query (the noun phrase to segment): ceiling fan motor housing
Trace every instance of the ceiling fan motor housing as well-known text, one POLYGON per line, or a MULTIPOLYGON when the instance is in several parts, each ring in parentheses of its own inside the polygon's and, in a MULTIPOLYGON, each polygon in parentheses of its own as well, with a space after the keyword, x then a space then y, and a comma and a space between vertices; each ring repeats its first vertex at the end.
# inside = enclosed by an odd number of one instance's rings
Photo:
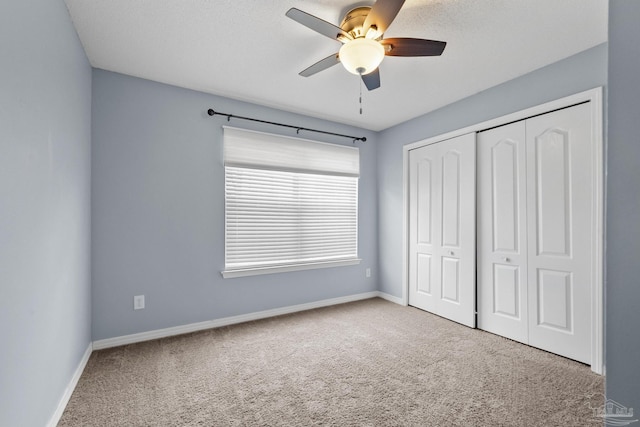
MULTIPOLYGON (((358 7, 351 10, 345 15, 341 22, 340 27, 342 30, 350 34, 354 39, 367 36, 363 29, 363 25, 368 15, 372 8, 367 6, 361 6, 363 7, 358 7)), ((342 40, 340 41, 346 42, 346 40, 342 40)), ((339 39, 343 37, 340 35, 339 39)))

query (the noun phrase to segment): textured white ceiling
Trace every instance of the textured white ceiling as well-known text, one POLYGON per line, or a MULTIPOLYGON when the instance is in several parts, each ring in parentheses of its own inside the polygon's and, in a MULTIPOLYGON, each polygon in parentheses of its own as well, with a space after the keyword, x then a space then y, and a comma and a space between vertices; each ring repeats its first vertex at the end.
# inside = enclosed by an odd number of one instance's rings
POLYGON ((369 92, 363 89, 364 114, 358 114, 359 79, 338 65, 308 78, 300 77, 297 72, 338 50, 341 44, 314 32, 284 16, 287 9, 295 7, 338 25, 344 13, 356 5, 372 5, 373 1, 355 2, 334 0, 65 0, 92 66, 99 68, 375 130, 382 130, 607 41, 608 0, 408 0, 384 37, 413 37, 448 41, 443 56, 416 58, 386 57, 380 67, 382 88, 369 92))

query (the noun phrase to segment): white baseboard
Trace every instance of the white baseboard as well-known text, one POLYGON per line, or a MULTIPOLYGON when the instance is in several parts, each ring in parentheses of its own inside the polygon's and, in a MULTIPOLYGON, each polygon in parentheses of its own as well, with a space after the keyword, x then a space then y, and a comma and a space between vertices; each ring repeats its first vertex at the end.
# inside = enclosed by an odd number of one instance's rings
MULTIPOLYGON (((97 350, 156 339, 214 328, 256 320, 323 307, 367 299, 378 297, 386 298, 378 291, 374 291, 364 293, 329 299, 308 303, 274 309, 218 319, 145 332, 99 340, 93 342, 93 349, 97 350)), ((394 299, 388 299, 391 301, 396 302, 394 299)), ((389 298, 397 298, 388 295, 389 298)))
POLYGON ((400 305, 406 305, 404 304, 403 303, 402 298, 398 297, 379 291, 378 292, 378 297, 397 304, 400 305))
POLYGON ((47 426, 48 427, 53 427, 57 426, 77 384, 84 370, 92 352, 92 345, 90 342, 78 365, 62 396, 59 401, 58 405, 47 426))

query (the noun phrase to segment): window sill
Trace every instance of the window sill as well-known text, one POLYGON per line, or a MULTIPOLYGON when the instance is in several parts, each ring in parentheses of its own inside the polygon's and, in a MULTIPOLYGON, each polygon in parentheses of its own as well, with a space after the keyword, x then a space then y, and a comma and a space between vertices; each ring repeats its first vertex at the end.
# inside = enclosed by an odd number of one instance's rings
POLYGON ((360 264, 361 259, 357 259, 341 260, 333 261, 280 266, 252 268, 233 270, 226 270, 221 272, 223 278, 233 278, 258 275, 307 270, 354 265, 360 264))

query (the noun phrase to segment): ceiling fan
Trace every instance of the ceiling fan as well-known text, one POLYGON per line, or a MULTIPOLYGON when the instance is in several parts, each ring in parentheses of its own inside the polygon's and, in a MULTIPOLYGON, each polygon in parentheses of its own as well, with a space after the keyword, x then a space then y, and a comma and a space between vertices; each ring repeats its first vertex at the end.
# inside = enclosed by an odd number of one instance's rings
POLYGON ((308 77, 340 63, 350 72, 360 76, 368 90, 373 90, 380 87, 380 73, 378 67, 385 56, 402 56, 407 57, 430 56, 441 56, 447 42, 413 38, 394 38, 384 39, 383 35, 402 7, 406 0, 377 0, 371 7, 365 6, 354 8, 345 15, 339 27, 296 8, 291 8, 286 12, 286 16, 303 25, 323 35, 343 43, 338 53, 328 56, 300 72, 301 76, 308 77))

